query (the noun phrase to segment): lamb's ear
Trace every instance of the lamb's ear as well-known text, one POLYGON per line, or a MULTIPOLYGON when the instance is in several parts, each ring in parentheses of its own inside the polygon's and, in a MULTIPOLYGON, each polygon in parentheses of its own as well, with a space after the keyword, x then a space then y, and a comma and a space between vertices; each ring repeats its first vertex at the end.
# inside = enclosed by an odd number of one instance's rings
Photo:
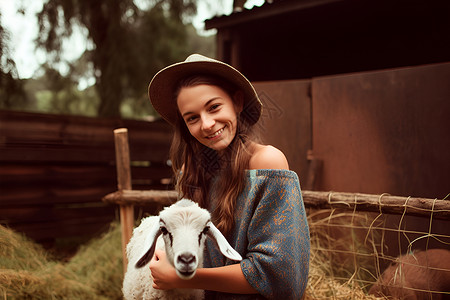
POLYGON ((239 261, 243 260, 242 259, 241 255, 236 251, 235 251, 222 234, 214 225, 211 221, 208 225, 209 226, 209 230, 207 231, 207 235, 215 241, 223 255, 232 260, 239 261))
POLYGON ((144 241, 144 249, 148 249, 143 254, 138 257, 140 257, 138 261, 136 262, 135 266, 136 268, 140 268, 146 265, 152 258, 154 254, 157 240, 161 233, 159 221, 159 217, 157 221, 157 223, 156 221, 150 231, 147 234, 144 241))

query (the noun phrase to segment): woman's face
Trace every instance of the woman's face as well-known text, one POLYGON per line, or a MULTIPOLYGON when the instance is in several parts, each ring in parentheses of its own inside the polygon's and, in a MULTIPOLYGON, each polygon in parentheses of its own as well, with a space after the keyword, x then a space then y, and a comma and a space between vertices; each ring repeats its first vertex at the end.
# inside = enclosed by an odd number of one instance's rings
MULTIPOLYGON (((242 109, 242 104, 236 104, 230 96, 222 89, 217 86, 202 84, 193 86, 181 88, 177 98, 177 105, 181 115, 191 135, 204 145, 217 151, 223 150, 230 145, 236 134, 237 124, 237 115, 242 109)), ((243 103, 238 98, 236 103, 243 103)), ((238 93, 236 97, 240 97, 238 93)))

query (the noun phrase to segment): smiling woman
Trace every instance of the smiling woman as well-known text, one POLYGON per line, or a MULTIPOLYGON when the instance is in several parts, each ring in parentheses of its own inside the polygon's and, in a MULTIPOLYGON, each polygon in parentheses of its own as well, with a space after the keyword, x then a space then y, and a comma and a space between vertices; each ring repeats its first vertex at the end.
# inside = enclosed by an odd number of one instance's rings
POLYGON ((211 212, 213 222, 244 259, 238 264, 230 260, 224 260, 210 241, 206 241, 205 268, 201 268, 190 280, 178 280, 174 270, 163 251, 156 252, 150 264, 154 287, 158 289, 186 288, 208 290, 206 298, 234 298, 233 294, 248 294, 239 299, 300 299, 305 289, 308 276, 309 250, 309 232, 297 174, 290 171, 285 155, 273 146, 261 144, 253 129, 261 115, 262 104, 252 84, 235 68, 222 62, 194 53, 184 61, 164 68, 155 75, 149 86, 149 97, 154 107, 162 117, 175 127, 170 156, 178 190, 180 197, 191 199, 211 212))

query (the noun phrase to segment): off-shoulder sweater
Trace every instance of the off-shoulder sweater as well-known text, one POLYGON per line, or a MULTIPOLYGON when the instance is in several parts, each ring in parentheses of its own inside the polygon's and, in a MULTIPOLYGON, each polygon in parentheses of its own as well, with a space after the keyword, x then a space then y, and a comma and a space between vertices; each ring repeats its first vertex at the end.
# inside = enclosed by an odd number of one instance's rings
MULTIPOLYGON (((260 170, 246 170, 246 184, 244 190, 237 199, 235 211, 235 226, 228 239, 231 245, 242 255, 243 259, 240 263, 241 268, 245 277, 251 286, 258 291, 261 295, 240 295, 207 291, 205 295, 206 299, 300 299, 305 291, 308 277, 310 250, 309 230, 298 177, 295 172, 286 170, 260 170)), ((217 267, 237 263, 224 258, 212 241, 207 240, 204 262, 204 267, 217 267)))

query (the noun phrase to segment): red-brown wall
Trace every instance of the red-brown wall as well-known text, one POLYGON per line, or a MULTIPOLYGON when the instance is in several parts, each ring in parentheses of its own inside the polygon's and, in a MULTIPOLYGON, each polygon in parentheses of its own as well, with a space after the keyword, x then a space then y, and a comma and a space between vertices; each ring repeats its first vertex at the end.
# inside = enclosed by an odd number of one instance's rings
POLYGON ((311 156, 324 162, 315 190, 369 193, 379 194, 388 193, 395 195, 435 198, 444 198, 450 191, 449 171, 450 163, 450 62, 416 67, 356 73, 314 78, 310 80, 259 82, 255 83, 256 88, 269 105, 269 110, 263 118, 261 135, 266 142, 283 150, 290 161, 291 168, 298 173, 301 181, 306 183, 309 165, 306 154, 312 148, 311 156))

